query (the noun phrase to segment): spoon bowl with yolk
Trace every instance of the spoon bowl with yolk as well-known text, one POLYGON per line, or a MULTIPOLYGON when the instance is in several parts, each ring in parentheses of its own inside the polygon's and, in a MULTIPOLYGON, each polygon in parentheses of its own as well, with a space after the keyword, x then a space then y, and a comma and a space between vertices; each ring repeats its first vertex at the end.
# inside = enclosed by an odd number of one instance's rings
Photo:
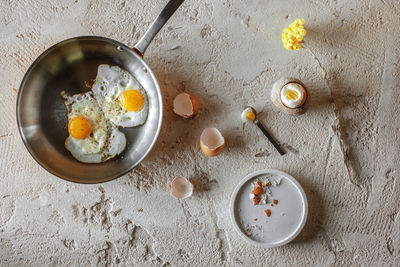
POLYGON ((91 131, 91 126, 89 120, 83 116, 77 116, 72 119, 69 123, 68 128, 70 135, 76 139, 84 139, 90 135, 91 131))

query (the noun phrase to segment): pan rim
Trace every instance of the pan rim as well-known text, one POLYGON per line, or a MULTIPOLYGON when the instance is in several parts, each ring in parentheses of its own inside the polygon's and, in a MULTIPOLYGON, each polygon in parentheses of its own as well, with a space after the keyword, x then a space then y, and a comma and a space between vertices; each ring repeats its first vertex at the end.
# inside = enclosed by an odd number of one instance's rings
POLYGON ((25 147, 31 156, 40 166, 53 175, 66 181, 81 184, 98 184, 108 182, 116 179, 128 173, 140 164, 147 156, 150 153, 158 139, 161 130, 163 118, 163 100, 161 90, 158 81, 151 68, 147 64, 141 56, 128 46, 123 43, 113 39, 101 36, 91 35, 82 35, 63 40, 51 46, 44 51, 33 61, 24 74, 24 75, 19 86, 16 104, 16 117, 18 129, 21 138, 25 147), (97 40, 111 43, 117 46, 123 47, 127 51, 139 59, 141 63, 147 70, 154 82, 159 100, 160 113, 157 128, 153 139, 150 145, 137 162, 126 169, 109 177, 92 181, 88 180, 80 181, 79 178, 74 178, 66 176, 50 168, 38 157, 30 146, 23 132, 21 124, 20 104, 21 102, 23 87, 32 70, 37 64, 41 60, 45 57, 48 52, 71 41, 82 40, 86 39, 97 40))

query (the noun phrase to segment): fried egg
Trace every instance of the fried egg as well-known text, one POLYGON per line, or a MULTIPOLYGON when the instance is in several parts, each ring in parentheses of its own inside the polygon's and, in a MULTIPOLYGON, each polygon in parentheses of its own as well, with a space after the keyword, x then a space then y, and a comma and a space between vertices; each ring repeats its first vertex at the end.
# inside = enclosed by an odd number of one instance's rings
POLYGON ((93 94, 91 91, 84 93, 71 96, 64 91, 60 93, 67 110, 68 126, 69 135, 65 142, 66 149, 69 150, 74 158, 81 162, 88 163, 98 163, 106 161, 120 154, 126 148, 126 138, 124 134, 119 131, 117 127, 108 122, 104 115, 93 94))
POLYGON ((106 64, 102 64, 98 68, 96 79, 92 89, 99 104, 106 118, 112 123, 117 126, 128 127, 134 127, 144 124, 147 118, 149 106, 147 94, 139 82, 128 72, 117 66, 111 66, 106 64))

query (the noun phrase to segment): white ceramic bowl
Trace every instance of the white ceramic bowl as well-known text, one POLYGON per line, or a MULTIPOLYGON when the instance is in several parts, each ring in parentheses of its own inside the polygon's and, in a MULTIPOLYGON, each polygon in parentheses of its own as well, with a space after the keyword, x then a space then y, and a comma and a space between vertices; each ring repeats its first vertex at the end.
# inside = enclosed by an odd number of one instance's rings
POLYGON ((254 245, 270 248, 282 246, 290 242, 300 233, 304 226, 308 215, 308 204, 306 196, 302 188, 295 178, 284 172, 272 169, 265 169, 250 174, 243 179, 236 187, 232 195, 230 206, 230 211, 231 219, 235 229, 244 240, 254 245), (271 181, 281 179, 281 183, 275 187, 270 187, 272 197, 268 204, 261 204, 254 206, 252 201, 249 197, 252 188, 251 184, 255 178, 267 178, 271 181), (271 207, 271 199, 278 199, 278 204, 271 207), (271 216, 268 218, 264 211, 266 209, 271 209, 271 216), (244 229, 250 229, 248 232, 244 229))

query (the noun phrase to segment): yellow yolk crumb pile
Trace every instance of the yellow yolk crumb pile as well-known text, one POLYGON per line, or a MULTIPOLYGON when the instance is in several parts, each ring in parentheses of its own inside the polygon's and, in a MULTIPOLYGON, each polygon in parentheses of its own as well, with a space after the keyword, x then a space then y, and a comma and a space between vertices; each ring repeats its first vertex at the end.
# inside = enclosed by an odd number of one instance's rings
POLYGON ((292 90, 287 90, 286 95, 287 99, 292 100, 294 100, 298 98, 298 93, 296 91, 292 90))
POLYGON ((305 20, 303 19, 296 19, 296 20, 283 30, 282 37, 283 46, 288 50, 299 50, 303 47, 299 44, 303 41, 305 34, 306 36, 306 31, 303 25, 305 24, 305 20))

